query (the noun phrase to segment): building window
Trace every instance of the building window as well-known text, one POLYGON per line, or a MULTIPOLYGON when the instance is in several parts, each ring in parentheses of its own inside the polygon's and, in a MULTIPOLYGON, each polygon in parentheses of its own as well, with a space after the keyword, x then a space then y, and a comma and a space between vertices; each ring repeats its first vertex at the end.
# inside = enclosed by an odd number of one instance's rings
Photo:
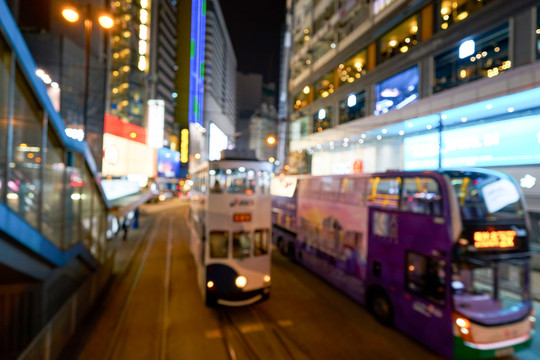
POLYGON ((382 36, 379 41, 380 51, 380 61, 381 63, 401 53, 405 53, 409 51, 409 49, 417 44, 419 40, 418 35, 418 15, 415 14, 382 36))
POLYGON ((306 116, 295 120, 291 123, 291 139, 292 141, 297 140, 308 135, 309 129, 309 118, 310 117, 306 116))
POLYGON ((341 124, 365 116, 365 90, 357 93, 352 93, 347 95, 346 99, 340 102, 339 107, 339 123, 341 124))
POLYGON ((331 72, 317 80, 314 85, 314 99, 323 98, 327 97, 334 92, 334 74, 335 73, 331 72))
POLYGON ((345 63, 339 65, 338 70, 337 69, 341 85, 342 84, 351 83, 365 75, 366 71, 367 55, 367 50, 363 49, 345 62, 345 63))
POLYGON ((294 96, 294 110, 298 110, 307 105, 308 105, 309 101, 309 94, 311 90, 307 85, 306 88, 305 88, 294 96))
POLYGON ((6 182, 5 175, 6 164, 7 148, 7 137, 6 137, 8 126, 8 99, 10 79, 9 74, 11 58, 11 52, 8 48, 2 37, 0 35, 0 94, 3 94, 0 97, 0 134, 2 134, 0 137, 0 191, 6 182))
POLYGON ((332 107, 323 107, 318 110, 313 116, 313 132, 321 132, 324 130, 332 127, 332 107))
POLYGON ((440 3, 439 20, 440 28, 445 31, 448 27, 457 22, 464 20, 469 17, 471 13, 475 12, 485 6, 485 4, 490 2, 490 0, 442 0, 440 3))
POLYGON ((503 72, 511 68, 511 63, 508 56, 509 34, 508 23, 480 35, 468 38, 457 47, 443 53, 435 57, 435 83, 433 91, 438 92, 464 84, 478 79, 494 77, 503 72))

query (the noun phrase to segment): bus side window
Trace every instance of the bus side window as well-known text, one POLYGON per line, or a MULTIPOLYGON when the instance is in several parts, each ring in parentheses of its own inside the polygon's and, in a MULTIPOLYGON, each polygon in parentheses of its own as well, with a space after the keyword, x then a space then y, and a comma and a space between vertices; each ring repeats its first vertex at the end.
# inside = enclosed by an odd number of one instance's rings
POLYGON ((402 211, 435 216, 442 216, 442 203, 440 190, 436 181, 431 178, 424 178, 416 177, 414 178, 405 178, 403 184, 403 189, 400 207, 402 211))
POLYGON ((444 304, 445 298, 445 268, 446 262, 432 257, 410 251, 406 253, 406 288, 410 291, 439 304, 444 304))
POLYGON ((228 256, 229 233, 226 231, 210 231, 210 258, 227 258, 228 256))
POLYGON ((370 184, 369 191, 368 195, 369 205, 385 208, 392 209, 397 209, 400 189, 401 183, 401 178, 397 177, 385 178, 376 177, 370 179, 370 184))
POLYGON ((366 179, 362 178, 350 178, 344 177, 341 184, 340 195, 339 202, 354 205, 363 206, 365 198, 365 191, 366 179))
POLYGON ((266 229, 259 229, 261 230, 256 230, 254 233, 254 255, 257 256, 264 255, 268 253, 268 230, 266 229))

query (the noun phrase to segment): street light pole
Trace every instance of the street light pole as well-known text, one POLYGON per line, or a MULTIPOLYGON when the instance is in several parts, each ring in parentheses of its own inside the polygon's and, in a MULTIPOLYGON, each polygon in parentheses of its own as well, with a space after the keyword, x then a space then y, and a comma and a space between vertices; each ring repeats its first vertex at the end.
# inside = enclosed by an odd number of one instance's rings
POLYGON ((84 17, 85 39, 85 46, 84 69, 83 96, 83 119, 84 135, 83 140, 87 142, 88 124, 88 118, 87 114, 88 108, 89 78, 89 72, 91 37, 92 30, 91 9, 91 4, 87 2, 84 17))

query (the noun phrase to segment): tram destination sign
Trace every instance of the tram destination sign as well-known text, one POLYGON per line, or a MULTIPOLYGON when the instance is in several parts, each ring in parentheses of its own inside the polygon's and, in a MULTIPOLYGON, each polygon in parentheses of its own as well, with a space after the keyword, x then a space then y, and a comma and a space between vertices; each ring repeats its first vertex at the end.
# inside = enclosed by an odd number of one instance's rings
POLYGON ((252 213, 236 213, 234 214, 233 215, 233 222, 251 222, 252 217, 251 214, 252 213))

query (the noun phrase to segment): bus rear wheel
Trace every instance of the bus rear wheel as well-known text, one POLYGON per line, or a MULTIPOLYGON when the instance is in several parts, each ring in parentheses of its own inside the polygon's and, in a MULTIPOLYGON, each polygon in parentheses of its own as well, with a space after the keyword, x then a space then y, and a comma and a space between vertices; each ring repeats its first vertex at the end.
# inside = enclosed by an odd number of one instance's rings
POLYGON ((379 323, 384 325, 389 326, 393 324, 393 310, 391 302, 389 298, 385 292, 381 289, 375 289, 369 297, 369 302, 368 306, 370 311, 379 323))

